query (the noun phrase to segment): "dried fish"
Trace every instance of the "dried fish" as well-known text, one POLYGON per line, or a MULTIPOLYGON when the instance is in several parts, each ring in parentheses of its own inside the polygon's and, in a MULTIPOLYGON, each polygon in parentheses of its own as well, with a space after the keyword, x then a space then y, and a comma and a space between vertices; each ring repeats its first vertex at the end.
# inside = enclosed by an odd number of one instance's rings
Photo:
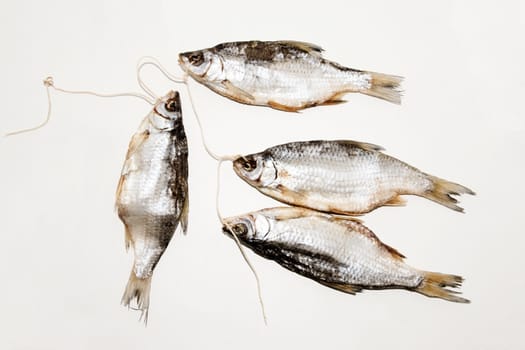
POLYGON ((283 111, 296 111, 313 106, 340 103, 344 94, 351 92, 357 92, 376 97, 398 104, 402 101, 399 89, 402 77, 348 68, 322 57, 322 48, 314 44, 292 41, 248 41, 224 43, 206 49, 179 54, 179 63, 184 71, 197 81, 219 94, 241 103, 253 105, 268 106, 283 111))
POLYGON ((188 200, 188 154, 187 141, 183 124, 179 93, 171 91, 159 101, 143 121, 131 140, 118 187, 116 205, 119 216, 125 227, 126 249, 130 246, 134 249, 135 261, 122 300, 123 305, 128 306, 135 300, 136 308, 141 311, 146 322, 148 313, 151 279, 154 269, 168 245, 180 222, 183 233, 187 232, 188 200))
POLYGON ((454 302, 468 303, 468 300, 457 296, 458 292, 447 287, 455 288, 460 286, 463 280, 460 276, 423 271, 409 266, 403 261, 404 256, 394 249, 381 242, 375 234, 358 221, 348 217, 330 215, 302 208, 292 207, 266 209, 225 219, 222 231, 229 236, 236 235, 241 243, 263 257, 274 261, 287 269, 324 285, 346 293, 354 294, 364 289, 405 289, 417 292, 430 297, 435 297, 454 302))
POLYGON ((352 141, 336 140, 338 141, 316 141, 294 142, 271 147, 262 152, 238 157, 233 163, 233 167, 238 176, 262 193, 282 202, 327 212, 346 214, 362 214, 384 205, 403 205, 405 201, 399 196, 408 194, 424 197, 457 211, 463 211, 452 196, 466 193, 474 195, 473 191, 461 185, 444 180, 425 173, 401 161, 382 153, 380 146, 352 141))

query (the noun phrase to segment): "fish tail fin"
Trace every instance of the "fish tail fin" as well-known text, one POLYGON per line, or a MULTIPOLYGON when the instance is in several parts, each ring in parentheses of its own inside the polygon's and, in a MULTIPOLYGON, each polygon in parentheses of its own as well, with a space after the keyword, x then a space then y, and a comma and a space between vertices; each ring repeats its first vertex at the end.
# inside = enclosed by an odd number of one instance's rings
POLYGON ((475 195, 475 192, 468 188, 459 184, 447 181, 433 176, 429 176, 429 179, 432 181, 433 185, 432 189, 423 193, 422 196, 445 206, 451 209, 462 213, 464 209, 456 204, 459 201, 453 197, 458 195, 465 194, 475 195))
POLYGON ((372 76, 371 82, 371 86, 367 89, 360 92, 372 96, 397 104, 401 104, 401 92, 398 88, 403 80, 403 77, 398 76, 372 72, 367 72, 372 76))
POLYGON ((147 324, 149 305, 150 293, 151 281, 151 277, 145 278, 143 279, 136 276, 133 270, 132 270, 125 290, 121 300, 121 304, 129 308, 136 310, 141 311, 141 314, 139 320, 143 320, 145 324, 147 324))
POLYGON ((417 292, 429 297, 439 298, 453 302, 464 303, 470 303, 470 300, 457 296, 460 292, 448 289, 445 287, 459 288, 463 282, 463 278, 459 276, 432 272, 424 272, 424 279, 415 290, 417 292))

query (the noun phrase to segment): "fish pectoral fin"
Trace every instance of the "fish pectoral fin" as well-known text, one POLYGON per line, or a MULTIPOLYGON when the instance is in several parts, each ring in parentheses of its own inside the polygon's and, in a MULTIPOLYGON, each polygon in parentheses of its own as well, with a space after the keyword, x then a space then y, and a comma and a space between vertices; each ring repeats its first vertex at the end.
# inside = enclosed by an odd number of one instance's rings
POLYGON ((255 102, 255 100, 254 96, 247 92, 234 85, 228 80, 225 80, 221 82, 221 83, 228 93, 232 95, 234 98, 246 103, 251 103, 255 102))
POLYGON ((128 151, 126 155, 126 159, 130 158, 132 154, 134 154, 136 150, 140 148, 146 139, 147 140, 150 134, 148 130, 144 130, 143 132, 138 132, 134 134, 130 142, 128 147, 128 151))
POLYGON ((318 45, 306 42, 296 41, 278 41, 278 43, 284 45, 293 47, 299 50, 305 51, 309 53, 314 54, 320 55, 324 50, 323 48, 318 45))
POLYGON ((119 206, 119 199, 121 195, 122 190, 125 180, 125 175, 121 175, 119 179, 119 183, 118 183, 116 191, 116 195, 115 210, 118 210, 119 206))
POLYGON ((279 110, 289 112, 297 112, 307 107, 308 106, 303 106, 297 107, 284 105, 280 103, 273 101, 269 100, 267 103, 269 107, 279 110))
MULTIPOLYGON (((126 159, 122 168, 121 172, 121 176, 119 182, 117 186, 116 195, 117 201, 121 194, 122 188, 126 179, 126 175, 136 169, 133 163, 133 156, 136 150, 148 139, 149 135, 149 131, 145 130, 134 134, 129 144, 128 149, 126 156, 126 159)), ((117 203, 115 207, 118 207, 117 203)))
POLYGON ((362 291, 362 287, 354 285, 349 284, 337 283, 327 282, 323 281, 319 281, 319 283, 326 286, 337 290, 346 293, 354 295, 362 291))
POLYGON ((321 213, 312 210, 301 207, 282 207, 280 208, 276 208, 264 209, 258 212, 262 212, 267 216, 271 217, 276 220, 286 220, 300 218, 310 215, 316 215, 321 213))
POLYGON ((118 208, 119 204, 118 204, 124 184, 126 181, 128 175, 132 172, 136 170, 136 166, 133 161, 133 157, 131 156, 127 158, 123 166, 117 187, 116 192, 116 200, 115 207, 118 211, 118 208))
POLYGON ((406 200, 401 197, 400 195, 396 195, 396 196, 392 198, 383 205, 388 206, 405 206, 406 204, 406 200))
POLYGON ((281 197, 276 199, 282 202, 302 207, 309 207, 303 203, 306 202, 308 196, 307 193, 304 193, 297 191, 292 190, 281 184, 278 184, 274 189, 281 194, 281 197))

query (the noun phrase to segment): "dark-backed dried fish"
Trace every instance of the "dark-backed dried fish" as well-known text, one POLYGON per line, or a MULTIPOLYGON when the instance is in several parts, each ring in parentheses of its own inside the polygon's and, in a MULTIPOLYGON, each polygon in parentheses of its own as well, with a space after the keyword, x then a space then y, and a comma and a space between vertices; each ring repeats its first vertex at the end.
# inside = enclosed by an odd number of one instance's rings
POLYGON ((457 211, 463 211, 452 196, 466 193, 473 195, 473 191, 461 185, 444 180, 425 173, 403 162, 381 152, 382 148, 371 144, 340 140, 338 141, 316 141, 294 142, 271 147, 262 152, 238 157, 233 163, 233 167, 238 176, 261 192, 282 202, 327 212, 346 214, 362 214, 384 205, 401 205, 405 203, 399 196, 407 194, 424 197, 457 211))
POLYGON ((463 279, 459 276, 423 271, 412 267, 403 262, 404 256, 394 249, 381 242, 375 234, 355 219, 325 214, 303 208, 291 207, 282 207, 262 210, 225 219, 223 229, 224 233, 230 236, 235 233, 241 243, 263 257, 274 261, 289 270, 327 286, 346 293, 354 294, 364 289, 385 289, 398 288, 417 292, 430 297, 435 297, 454 302, 465 303, 470 301, 458 296, 458 292, 446 287, 460 287, 463 279))
POLYGON ((116 205, 119 217, 125 226, 126 249, 130 246, 134 249, 134 264, 122 300, 123 305, 128 306, 135 300, 136 308, 142 311, 142 315, 147 321, 151 280, 154 269, 169 243, 179 223, 185 234, 187 229, 188 201, 188 155, 187 142, 183 124, 179 93, 171 91, 161 100, 146 117, 131 140, 118 187, 116 205))
POLYGON ((248 41, 224 43, 207 49, 179 54, 179 63, 184 71, 197 81, 219 94, 241 103, 264 106, 286 111, 295 111, 318 105, 340 103, 344 94, 351 92, 357 92, 376 97, 399 104, 401 97, 398 89, 402 79, 401 77, 347 68, 322 57, 322 48, 314 44, 292 41, 248 41))

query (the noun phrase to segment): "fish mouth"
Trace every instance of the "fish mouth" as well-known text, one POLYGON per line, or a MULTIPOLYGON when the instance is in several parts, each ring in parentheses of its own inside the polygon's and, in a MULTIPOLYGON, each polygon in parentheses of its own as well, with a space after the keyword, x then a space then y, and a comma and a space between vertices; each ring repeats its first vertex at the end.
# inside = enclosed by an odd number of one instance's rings
POLYGON ((180 107, 181 104, 180 95, 178 91, 171 90, 169 94, 172 101, 173 99, 175 103, 180 107))
POLYGON ((185 57, 186 53, 179 53, 178 58, 178 62, 181 67, 186 71, 186 69, 185 67, 188 62, 188 60, 186 56, 185 57))
POLYGON ((179 53, 178 58, 178 63, 182 70, 187 74, 193 77, 195 77, 195 73, 192 71, 190 62, 188 56, 189 53, 179 53))
POLYGON ((230 225, 226 224, 223 224, 222 229, 222 233, 231 238, 233 238, 233 233, 231 232, 230 225))
POLYGON ((255 169, 256 171, 257 163, 255 163, 255 166, 252 171, 245 170, 242 165, 250 161, 252 162, 255 161, 247 156, 240 156, 236 157, 232 162, 234 172, 242 179, 250 184, 256 184, 261 174, 252 174, 255 169))
POLYGON ((205 56, 203 51, 190 51, 188 52, 179 53, 179 57, 178 62, 183 71, 195 79, 202 81, 206 76, 212 65, 212 62, 208 61, 205 56))
POLYGON ((179 92, 177 91, 172 90, 166 95, 164 99, 165 99, 164 107, 167 111, 172 113, 181 112, 181 101, 179 92))

